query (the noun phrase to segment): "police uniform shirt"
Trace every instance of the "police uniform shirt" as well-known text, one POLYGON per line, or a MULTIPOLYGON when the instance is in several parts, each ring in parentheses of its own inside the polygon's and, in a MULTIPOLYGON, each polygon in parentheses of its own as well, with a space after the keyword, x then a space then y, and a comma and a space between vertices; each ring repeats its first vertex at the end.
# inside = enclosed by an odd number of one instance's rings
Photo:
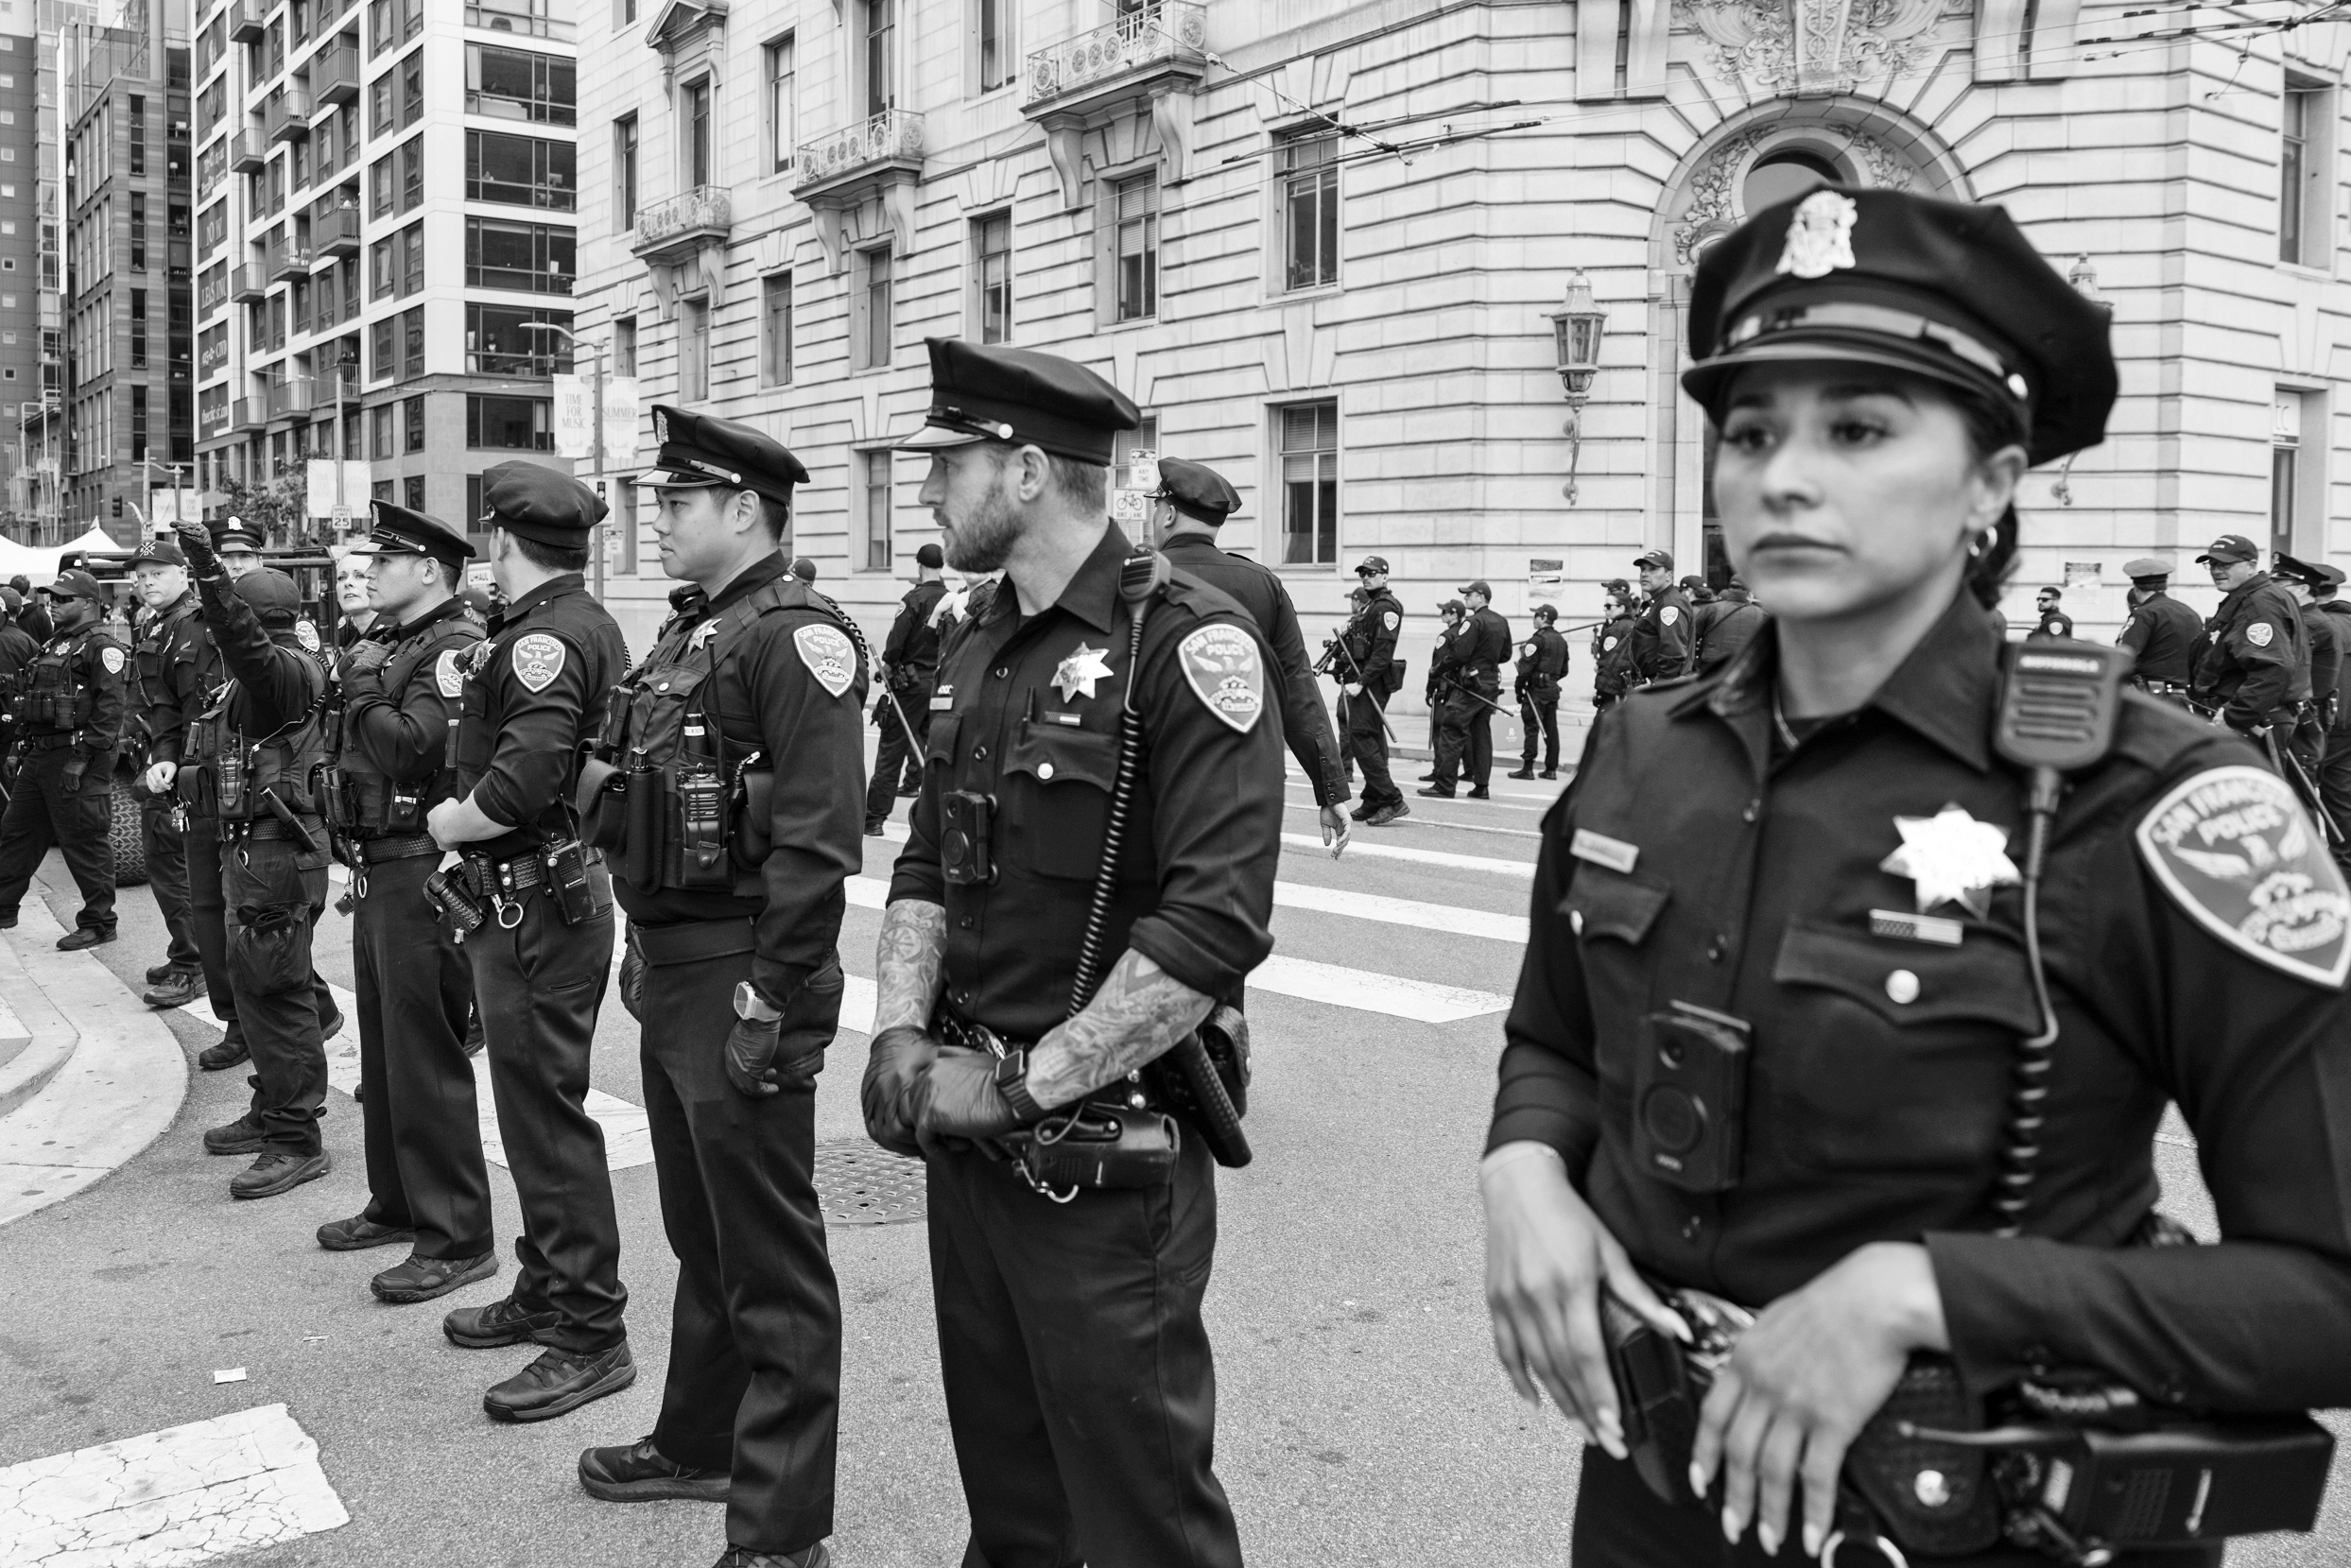
POLYGON ((1595 664, 1596 695, 1613 697, 1621 695, 1637 677, 1636 658, 1637 648, 1635 633, 1640 623, 1634 614, 1624 614, 1596 629, 1592 648, 1595 664))
POLYGON ((142 720, 149 738, 149 761, 178 764, 183 754, 186 724, 201 711, 213 686, 217 684, 218 661, 193 588, 153 615, 140 637, 136 651, 142 720))
POLYGON ((934 579, 916 584, 902 599, 902 607, 886 640, 882 658, 891 673, 891 685, 927 682, 940 660, 941 634, 931 618, 946 591, 943 582, 934 579))
POLYGON ((1471 645, 1469 620, 1465 617, 1440 629, 1438 644, 1431 657, 1427 686, 1432 701, 1440 699, 1459 682, 1467 662, 1467 652, 1471 645))
POLYGON ((2268 574, 2257 572, 2225 595, 2205 629, 2209 641, 2197 673, 2198 692, 2223 708, 2223 717, 2232 728, 2249 730, 2277 721, 2281 710, 2308 697, 2307 646, 2299 608, 2289 593, 2268 574))
POLYGON ((627 667, 626 650, 616 623, 586 592, 582 574, 561 574, 520 596, 497 617, 469 661, 456 761, 458 797, 471 795, 478 810, 513 830, 468 849, 499 860, 574 835, 569 802, 578 747, 596 732, 607 694, 627 667))
POLYGON ((1538 699, 1556 699, 1560 682, 1569 667, 1570 656, 1566 640, 1551 623, 1539 623, 1529 639, 1534 650, 1530 690, 1538 699))
POLYGON ((2342 652, 2336 627, 2326 618, 2313 612, 2313 607, 2297 607, 2301 609, 2307 651, 2309 686, 2308 695, 2310 701, 2321 704, 2326 701, 2336 693, 2342 652))
POLYGON ((1099 860, 1116 759, 1119 714, 1132 672, 1143 750, 1102 947, 1102 974, 1128 948, 1149 957, 1188 989, 1228 1001, 1272 947, 1269 924, 1284 804, 1281 729, 1269 708, 1265 645, 1244 611, 1226 596, 1181 573, 1149 607, 1140 670, 1129 671, 1132 615, 1118 590, 1128 540, 1113 526, 1050 608, 1026 617, 1009 582, 946 658, 929 735, 925 781, 889 894, 944 905, 946 1001, 957 1012, 1011 1039, 1033 1042, 1063 1020, 1099 860), (962 789, 995 798, 992 851, 998 874, 989 885, 948 885, 941 863, 942 797, 962 789))
POLYGON ((717 634, 721 621, 735 613, 734 639, 699 695, 703 710, 715 718, 732 762, 762 750, 773 769, 769 832, 773 848, 756 872, 738 873, 735 890, 662 888, 649 894, 615 875, 613 892, 632 922, 649 924, 735 919, 755 921, 754 986, 772 1005, 782 1007, 807 974, 833 956, 845 905, 844 881, 863 866, 862 704, 870 676, 838 621, 778 555, 762 558, 710 598, 691 584, 672 591, 674 612, 639 670, 661 666, 717 634), (736 607, 778 578, 787 578, 783 606, 744 622, 736 607))
MULTIPOLYGON (((2338 648, 2351 655, 2351 604, 2331 598, 2314 603, 2305 614, 2306 625, 2324 618, 2335 633, 2338 648)), ((2341 732, 2351 729, 2351 701, 2341 700, 2342 696, 2339 665, 2338 698, 2332 732, 2341 732)))
POLYGON ((1335 671, 1342 684, 1360 683, 1369 695, 1383 696, 1392 683, 1389 672, 1402 626, 1402 606, 1385 584, 1368 593, 1341 638, 1350 645, 1354 663, 1335 671))
POLYGON ((1464 620, 1465 638, 1462 662, 1469 671, 1474 683, 1488 696, 1499 689, 1498 669, 1511 659, 1512 639, 1507 620, 1488 606, 1472 611, 1464 620))
POLYGON ((221 662, 235 683, 227 715, 230 725, 250 741, 297 724, 320 703, 327 687, 325 665, 318 650, 316 633, 306 621, 271 631, 225 577, 200 581, 199 590, 221 662))
POLYGON ((82 724, 63 728, 35 721, 25 724, 26 732, 36 735, 77 732, 82 737, 75 749, 88 764, 115 750, 123 723, 131 668, 130 653, 98 623, 77 631, 54 633, 36 654, 32 664, 61 663, 68 682, 86 695, 90 707, 82 724))
POLYGON ((2021 892, 1984 852, 1977 823, 2004 830, 2009 858, 2023 854, 2022 782, 1990 750, 2000 677, 1986 614, 1963 594, 1865 707, 1779 750, 1772 707, 1777 636, 1766 633, 1733 665, 1688 685, 1633 695, 1596 728, 1572 788, 1545 818, 1525 969, 1509 1020, 1489 1147, 1522 1139, 1550 1145, 1607 1228, 1653 1276, 1762 1307, 1875 1240, 1925 1240, 1955 1356, 1974 1393, 2050 1366, 2095 1368, 2155 1397, 2231 1409, 2296 1408, 2350 1404, 2351 1145, 2338 1125, 2351 1083, 2351 1022, 2341 989, 2351 959, 2351 898, 2287 788, 2242 742, 2151 698, 2127 692, 2112 755, 2074 779, 2052 832, 2039 917, 2059 1038, 2024 1240, 1990 1234, 2017 1039, 2041 1025, 2021 946, 2021 892), (1672 999, 1751 1022, 1743 1180, 1723 1195, 1688 1194, 1634 1163, 1631 1091, 1645 1015, 1672 999), (2168 1250, 2122 1246, 2160 1196, 2150 1150, 2167 1101, 2186 1110, 2227 1241, 2168 1250), (2255 866, 2307 879, 2302 896, 2264 899, 2280 886, 2255 866))
POLYGON ((1640 679, 1651 681, 1675 679, 1690 671, 1694 656, 1695 637, 1692 610, 1678 586, 1669 585, 1651 595, 1636 616, 1632 643, 1634 670, 1640 679))
POLYGON ((2192 675, 2190 651, 2204 625, 2192 610, 2159 589, 2142 598, 2118 638, 2118 645, 2132 650, 2135 657, 2133 674, 2151 682, 2187 686, 2192 675))
POLYGON ((2045 638, 2071 638, 2073 634, 2073 622, 2062 610, 2052 607, 2040 612, 2033 635, 2045 638))
MULTIPOLYGON (((343 746, 360 755, 372 769, 396 784, 411 785, 430 780, 448 767, 449 719, 459 712, 466 663, 481 635, 463 602, 452 597, 411 622, 401 623, 389 638, 392 650, 385 663, 372 669, 353 669, 344 674, 343 746), (394 683, 394 673, 406 663, 406 679, 394 683)), ((428 804, 450 797, 444 789, 435 793, 428 804)))
POLYGON ((17 676, 38 655, 40 644, 17 621, 0 615, 0 688, 11 688, 17 676))

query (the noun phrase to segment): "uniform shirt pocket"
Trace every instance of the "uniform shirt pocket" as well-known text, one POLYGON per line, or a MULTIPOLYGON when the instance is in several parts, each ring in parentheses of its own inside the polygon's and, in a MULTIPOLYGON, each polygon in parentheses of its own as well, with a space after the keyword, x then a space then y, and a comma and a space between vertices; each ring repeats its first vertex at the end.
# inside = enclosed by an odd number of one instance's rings
POLYGON ((1640 946, 1671 897, 1670 887, 1591 862, 1577 862, 1569 889, 1558 906, 1568 916, 1571 930, 1583 939, 1611 939, 1634 946, 1640 946))
POLYGON ((955 763, 962 715, 952 713, 933 714, 926 734, 924 753, 925 767, 936 765, 945 769, 950 777, 955 763))
MULTIPOLYGON (((1003 808, 996 820, 1018 834, 1022 842, 1011 846, 1016 861, 1047 877, 1091 878, 1097 872, 1106 832, 1110 796, 1115 778, 1117 756, 1116 736, 1024 721, 1002 767, 1003 808)), ((1131 836, 1140 822, 1130 820, 1131 836)))

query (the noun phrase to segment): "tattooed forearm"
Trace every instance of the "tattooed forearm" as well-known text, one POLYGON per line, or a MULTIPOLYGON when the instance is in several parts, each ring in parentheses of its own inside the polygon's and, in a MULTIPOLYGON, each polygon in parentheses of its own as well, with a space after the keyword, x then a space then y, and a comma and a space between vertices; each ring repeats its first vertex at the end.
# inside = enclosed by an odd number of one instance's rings
POLYGON ((943 959, 946 915, 942 905, 913 899, 903 899, 888 905, 877 943, 875 1035, 894 1026, 927 1032, 933 1011, 943 988, 943 959))
POLYGON ((1037 1104, 1049 1108, 1066 1105, 1161 1056, 1208 1015, 1214 999, 1177 981, 1148 957, 1131 950, 1123 954, 1090 1004, 1076 1016, 1047 1033, 1030 1053, 1026 1084, 1037 1104))

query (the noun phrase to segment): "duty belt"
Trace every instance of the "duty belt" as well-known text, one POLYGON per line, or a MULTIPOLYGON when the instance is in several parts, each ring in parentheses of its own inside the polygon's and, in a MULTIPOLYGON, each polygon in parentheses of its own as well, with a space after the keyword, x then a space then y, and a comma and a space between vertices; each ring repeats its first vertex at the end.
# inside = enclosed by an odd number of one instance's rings
POLYGON ((412 835, 389 835, 371 838, 351 840, 351 891, 355 897, 364 898, 368 895, 369 870, 372 867, 395 861, 424 857, 441 853, 440 847, 428 833, 412 835))
MULTIPOLYGON (((299 841, 294 832, 273 816, 256 819, 217 819, 222 836, 253 841, 299 841)), ((303 823, 320 842, 324 842, 323 822, 314 814, 303 814, 303 823)))
MULTIPOLYGON (((1153 1116, 1170 1116, 1170 1109, 1151 1091, 1145 1074, 1136 1070, 1120 1080, 1101 1086, 1077 1103, 1057 1110, 1034 1126, 994 1140, 979 1141, 978 1146, 993 1159, 1008 1159, 1035 1193, 1060 1204, 1073 1200, 1080 1189, 1076 1184, 1060 1191, 1038 1174, 1037 1155, 1071 1135, 1082 1122, 1122 1118, 1131 1112, 1153 1116)), ((1032 1049, 1034 1042, 1008 1041, 991 1028, 963 1018, 942 1006, 934 1012, 931 1030, 943 1044, 981 1051, 999 1060, 1016 1050, 1032 1049)))
POLYGON ((21 737, 24 745, 30 750, 48 750, 75 744, 79 737, 78 732, 54 732, 43 733, 28 733, 21 737))

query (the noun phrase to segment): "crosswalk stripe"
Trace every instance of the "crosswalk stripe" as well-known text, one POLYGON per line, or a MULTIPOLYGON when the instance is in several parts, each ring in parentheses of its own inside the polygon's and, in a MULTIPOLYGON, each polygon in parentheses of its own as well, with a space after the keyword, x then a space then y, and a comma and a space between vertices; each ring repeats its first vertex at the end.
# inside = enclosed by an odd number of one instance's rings
MULTIPOLYGON (((1535 869, 1533 862, 1508 860, 1365 841, 1369 833, 1386 831, 1357 828, 1345 855, 1352 858, 1387 859, 1531 879, 1535 869)), ((1281 836, 1285 845, 1327 853, 1318 836, 1286 833, 1281 836)))
MULTIPOLYGON (((1548 798, 1541 798, 1542 803, 1525 804, 1511 803, 1514 801, 1538 799, 1521 793, 1494 790, 1492 799, 1464 802, 1467 806, 1481 810, 1499 810, 1539 815, 1551 809, 1548 798)), ((1314 786, 1307 782, 1294 777, 1287 781, 1288 787, 1311 793, 1314 786)), ((1310 801, 1289 802, 1293 809, 1314 809, 1310 801)), ((1448 821, 1444 825, 1454 825, 1448 821)))
POLYGON ((278 1403, 0 1469, 0 1535, 9 1563, 104 1565, 108 1568, 172 1568, 300 1539, 349 1524, 349 1516, 320 1465, 318 1444, 278 1403))
MULTIPOLYGON (((1528 939, 1529 924, 1526 917, 1493 913, 1447 905, 1389 897, 1277 880, 1274 890, 1275 905, 1409 927, 1426 931, 1443 931, 1520 944, 1528 939)), ((852 876, 845 887, 849 905, 876 911, 886 907, 889 881, 878 877, 852 876)))

